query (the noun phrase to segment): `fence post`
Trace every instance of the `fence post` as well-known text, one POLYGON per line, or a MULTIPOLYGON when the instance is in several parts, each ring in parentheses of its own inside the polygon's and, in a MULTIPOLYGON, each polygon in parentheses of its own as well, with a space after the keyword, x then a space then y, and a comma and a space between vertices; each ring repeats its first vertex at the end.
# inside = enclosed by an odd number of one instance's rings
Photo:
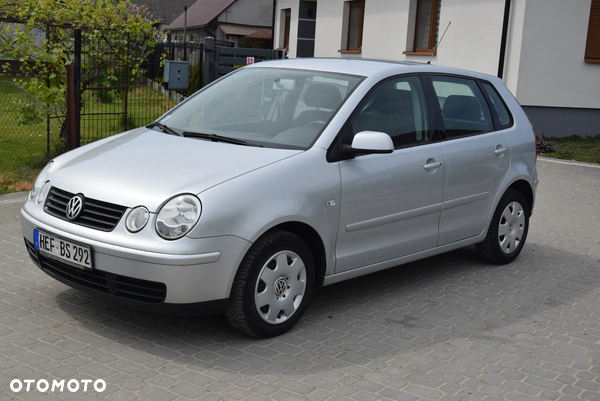
POLYGON ((204 69, 204 62, 203 58, 204 50, 204 46, 201 42, 199 45, 198 51, 199 49, 198 55, 199 53, 198 60, 198 87, 194 89, 197 91, 201 89, 204 85, 203 75, 204 69))
POLYGON ((210 37, 206 37, 204 40, 204 73, 203 86, 206 86, 211 83, 215 79, 214 75, 215 51, 215 47, 214 38, 210 37))
POLYGON ((126 61, 125 68, 126 72, 125 83, 125 88, 123 91, 123 121, 124 131, 127 131, 129 129, 128 124, 128 95, 130 83, 130 73, 129 75, 130 69, 130 46, 129 35, 127 36, 126 53, 126 61))
POLYGON ((74 47, 74 69, 73 73, 74 81, 74 97, 75 107, 74 122, 75 126, 74 133, 75 138, 74 145, 76 148, 81 146, 81 70, 81 28, 75 28, 74 31, 75 40, 74 47))
POLYGON ((174 60, 174 47, 172 43, 172 37, 170 31, 167 35, 167 43, 169 51, 168 59, 170 60, 174 60))
POLYGON ((75 95, 74 72, 74 65, 72 64, 66 66, 67 74, 67 114, 68 126, 67 134, 68 150, 72 150, 75 149, 76 125, 75 117, 76 113, 75 95))

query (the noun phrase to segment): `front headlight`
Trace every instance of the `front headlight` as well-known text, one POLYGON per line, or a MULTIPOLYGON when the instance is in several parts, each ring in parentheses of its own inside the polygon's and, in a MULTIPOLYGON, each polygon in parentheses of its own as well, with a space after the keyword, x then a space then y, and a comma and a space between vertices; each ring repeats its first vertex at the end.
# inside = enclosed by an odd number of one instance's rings
POLYGON ((54 163, 53 161, 50 161, 44 168, 37 177, 32 189, 29 195, 29 199, 34 199, 40 192, 46 183, 48 178, 48 175, 52 168, 54 163))
POLYGON ((197 222, 201 214, 201 205, 200 201, 196 196, 189 194, 183 194, 175 197, 168 201, 159 211, 156 222, 156 231, 164 239, 172 240, 180 238, 187 234, 194 226, 197 222))

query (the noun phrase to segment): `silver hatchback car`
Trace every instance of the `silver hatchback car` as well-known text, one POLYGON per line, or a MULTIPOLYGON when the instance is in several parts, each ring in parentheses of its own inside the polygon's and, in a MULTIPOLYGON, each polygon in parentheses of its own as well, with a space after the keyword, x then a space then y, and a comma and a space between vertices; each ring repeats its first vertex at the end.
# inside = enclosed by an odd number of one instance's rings
POLYGON ((298 323, 316 288, 473 244, 485 260, 500 264, 512 262, 524 247, 537 184, 535 139, 532 127, 516 100, 497 77, 425 64, 336 59, 296 59, 255 64, 231 73, 183 102, 152 124, 99 141, 57 157, 42 170, 21 212, 22 229, 27 250, 35 264, 52 277, 77 289, 116 299, 128 305, 173 314, 225 313, 232 325, 252 336, 269 337, 284 333, 298 323))

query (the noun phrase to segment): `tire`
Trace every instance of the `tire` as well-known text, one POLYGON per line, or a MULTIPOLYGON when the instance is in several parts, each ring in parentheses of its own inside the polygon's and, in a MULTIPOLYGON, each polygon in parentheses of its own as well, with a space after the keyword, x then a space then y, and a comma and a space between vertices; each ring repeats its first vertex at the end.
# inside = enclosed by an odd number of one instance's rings
POLYGON ((478 254, 486 261, 497 264, 507 264, 512 262, 520 253, 525 243, 527 236, 529 224, 529 217, 530 213, 529 204, 522 193, 513 189, 508 189, 502 197, 495 211, 489 227, 487 235, 484 241, 476 245, 478 254))
POLYGON ((226 314, 229 321, 234 327, 251 336, 261 338, 267 338, 280 335, 291 329, 300 319, 309 304, 314 288, 314 263, 311 251, 301 238, 289 232, 277 230, 267 233, 254 243, 244 258, 235 277, 226 314))

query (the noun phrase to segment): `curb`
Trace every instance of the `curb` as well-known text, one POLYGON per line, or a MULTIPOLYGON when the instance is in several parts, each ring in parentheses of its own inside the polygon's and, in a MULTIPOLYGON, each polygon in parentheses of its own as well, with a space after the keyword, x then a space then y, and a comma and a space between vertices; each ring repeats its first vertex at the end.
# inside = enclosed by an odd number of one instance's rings
POLYGON ((0 204, 12 203, 23 202, 26 200, 29 192, 14 192, 16 193, 12 193, 4 194, 0 195, 0 204))
POLYGON ((591 163, 583 162, 573 161, 558 159, 547 157, 542 156, 538 156, 538 161, 548 162, 553 163, 567 165, 586 167, 596 168, 600 168, 600 164, 591 163))

